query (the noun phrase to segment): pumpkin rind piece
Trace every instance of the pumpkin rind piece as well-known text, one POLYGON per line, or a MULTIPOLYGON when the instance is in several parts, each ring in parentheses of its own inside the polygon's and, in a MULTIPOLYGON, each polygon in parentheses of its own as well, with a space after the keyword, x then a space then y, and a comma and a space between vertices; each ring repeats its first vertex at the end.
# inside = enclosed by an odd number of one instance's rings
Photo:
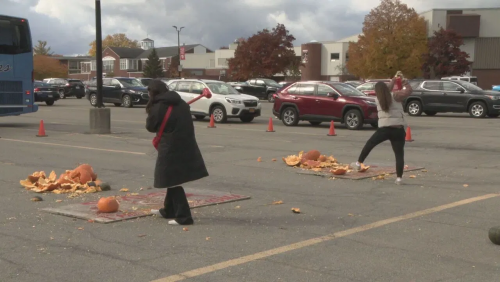
POLYGON ((283 161, 289 166, 296 166, 300 164, 301 163, 301 159, 297 156, 293 155, 291 155, 283 159, 283 161))
POLYGON ((57 173, 56 175, 55 171, 52 171, 49 176, 48 179, 50 182, 55 182, 57 179, 57 173))
POLYGON ((27 189, 35 188, 36 187, 35 184, 30 181, 31 180, 25 179, 27 180, 20 180, 20 184, 27 189))

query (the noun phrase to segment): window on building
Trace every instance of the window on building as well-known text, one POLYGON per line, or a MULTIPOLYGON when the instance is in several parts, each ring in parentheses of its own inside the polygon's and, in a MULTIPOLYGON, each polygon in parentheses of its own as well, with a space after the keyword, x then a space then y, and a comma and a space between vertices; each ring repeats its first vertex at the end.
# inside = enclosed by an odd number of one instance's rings
POLYGON ((96 71, 96 61, 94 60, 95 61, 91 61, 91 71, 96 71))
POLYGON ((166 70, 166 60, 164 59, 160 59, 161 64, 163 68, 163 70, 166 70))
POLYGON ((221 66, 227 66, 228 64, 228 59, 226 58, 219 58, 218 61, 218 65, 221 66))
POLYGON ((91 71, 91 63, 89 62, 81 62, 81 73, 90 73, 91 71))
POLYGON ((127 70, 127 59, 120 59, 120 70, 127 70))
POLYGON ((134 59, 129 59, 127 63, 127 69, 132 70, 138 70, 138 60, 134 59))
POLYGON ((349 55, 347 52, 345 55, 345 61, 346 63, 349 59, 349 55))
POLYGON ((114 65, 115 61, 113 60, 105 60, 107 61, 103 61, 103 72, 109 73, 110 72, 114 72, 114 65))
POLYGON ((76 70, 80 69, 79 66, 79 62, 77 61, 70 60, 68 63, 68 68, 71 70, 76 70))
POLYGON ((335 61, 340 59, 340 53, 331 53, 331 61, 335 61))

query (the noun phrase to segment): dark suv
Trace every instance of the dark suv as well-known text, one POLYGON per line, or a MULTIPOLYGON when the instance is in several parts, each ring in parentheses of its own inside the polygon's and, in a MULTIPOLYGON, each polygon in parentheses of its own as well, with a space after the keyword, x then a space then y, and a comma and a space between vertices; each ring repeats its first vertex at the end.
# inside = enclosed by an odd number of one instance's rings
POLYGON ((266 99, 270 102, 274 102, 274 95, 282 86, 275 81, 271 79, 261 78, 254 78, 256 79, 251 79, 245 82, 234 84, 233 86, 238 92, 254 96, 260 99, 266 99))
POLYGON ((410 83, 413 89, 413 93, 404 101, 405 111, 411 116, 419 116, 423 113, 430 116, 440 113, 450 112, 459 113, 467 112, 473 117, 478 118, 482 118, 486 116, 493 117, 498 117, 500 114, 500 93, 493 91, 485 90, 469 82, 463 81, 429 80, 412 80, 410 83))
POLYGON ((362 128, 364 124, 370 124, 376 128, 378 124, 378 113, 376 105, 375 98, 366 96, 365 94, 345 83, 325 81, 313 81, 309 82, 297 82, 283 89, 275 95, 275 101, 273 109, 273 114, 284 122, 285 126, 296 126, 300 120, 308 121, 313 125, 318 125, 322 122, 327 122, 334 121, 344 123, 348 129, 356 130, 362 128))
POLYGON ((64 98, 73 96, 79 99, 85 96, 85 86, 81 80, 75 79, 53 78, 48 78, 43 80, 43 82, 49 84, 53 87, 57 88, 57 90, 61 99, 66 99, 64 98))
POLYGON ((52 106, 54 103, 56 101, 60 98, 56 88, 52 87, 50 84, 44 83, 40 81, 35 81, 34 84, 34 92, 35 102, 45 102, 47 106, 52 106))
MULTIPOLYGON (((102 88, 103 103, 112 103, 116 106, 121 106, 129 108, 135 105, 145 105, 149 100, 149 95, 146 87, 136 78, 120 77, 116 77, 114 78, 104 78, 103 81, 103 90, 102 88)), ((96 83, 88 84, 89 95, 88 98, 92 106, 97 106, 97 92, 96 83)))

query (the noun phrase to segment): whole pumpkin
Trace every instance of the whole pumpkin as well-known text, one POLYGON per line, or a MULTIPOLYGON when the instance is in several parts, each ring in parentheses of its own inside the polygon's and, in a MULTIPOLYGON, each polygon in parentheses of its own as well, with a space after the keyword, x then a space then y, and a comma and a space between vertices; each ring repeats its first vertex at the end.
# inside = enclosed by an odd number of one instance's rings
POLYGON ((100 198, 97 204, 97 205, 99 212, 108 213, 113 213, 118 211, 119 207, 119 202, 113 197, 102 197, 104 198, 100 198))
POLYGON ((305 154, 304 157, 306 160, 310 160, 317 161, 318 159, 321 155, 319 151, 317 150, 311 150, 305 154))

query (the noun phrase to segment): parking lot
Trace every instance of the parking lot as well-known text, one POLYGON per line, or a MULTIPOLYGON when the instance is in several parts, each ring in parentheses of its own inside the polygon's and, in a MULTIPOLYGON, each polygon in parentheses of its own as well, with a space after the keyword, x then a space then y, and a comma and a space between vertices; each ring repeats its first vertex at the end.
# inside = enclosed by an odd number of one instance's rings
MULTIPOLYGON (((141 192, 140 188, 152 185, 156 153, 151 144, 152 135, 145 130, 145 107, 123 108, 111 106, 112 135, 89 135, 89 100, 68 98, 47 107, 43 103, 35 114, 0 119, 0 180, 3 194, 0 198, 1 228, 0 281, 195 281, 499 281, 500 249, 488 240, 488 228, 500 225, 498 213, 499 193, 500 118, 473 119, 467 114, 438 114, 434 116, 408 117, 414 142, 406 144, 406 165, 426 167, 422 170, 405 173, 403 186, 394 185, 394 175, 383 180, 342 180, 303 175, 283 164, 282 157, 314 149, 348 164, 356 160, 362 147, 374 130, 369 124, 359 131, 345 129, 341 124, 335 124, 336 136, 327 136, 329 124, 313 126, 306 122, 294 127, 286 127, 271 115, 271 104, 263 101, 263 115, 247 125, 236 119, 209 129, 207 119, 195 122, 197 139, 211 177, 185 185, 189 189, 214 191, 251 196, 247 200, 193 209, 196 223, 185 231, 182 227, 166 225, 167 221, 153 216, 107 224, 91 223, 84 220, 43 212, 39 209, 93 200, 105 195, 120 195, 119 189, 128 188, 130 192, 141 192), (24 189, 18 182, 34 172, 55 170, 59 174, 81 163, 91 164, 101 180, 111 183, 112 190, 73 198, 64 195, 44 194, 41 202, 29 201, 35 194, 24 189), (40 120, 44 121, 47 138, 36 137, 40 120), (272 116, 275 132, 265 132, 272 116), (294 214, 290 208, 300 208, 301 214, 294 214), (273 201, 283 201, 282 205, 273 205, 273 201)), ((394 156, 389 142, 376 147, 365 163, 393 165, 394 156)))

